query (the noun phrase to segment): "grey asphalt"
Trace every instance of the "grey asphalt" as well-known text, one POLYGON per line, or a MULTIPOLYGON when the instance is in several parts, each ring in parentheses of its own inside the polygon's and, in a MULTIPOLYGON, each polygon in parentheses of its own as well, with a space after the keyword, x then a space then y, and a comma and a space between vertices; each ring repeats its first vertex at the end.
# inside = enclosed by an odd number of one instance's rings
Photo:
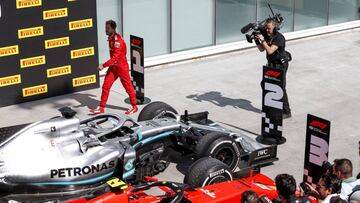
MULTIPOLYGON (((279 161, 261 170, 272 178, 281 173, 290 173, 300 182, 302 178, 304 154, 306 117, 308 113, 322 117, 331 121, 330 160, 337 158, 347 158, 352 159, 356 175, 360 171, 359 163, 358 144, 360 137, 358 129, 360 122, 360 54, 360 29, 287 42, 287 49, 292 53, 293 59, 288 70, 287 87, 293 117, 284 121, 283 130, 287 142, 279 147, 278 152, 279 161)), ((186 109, 190 112, 209 111, 211 119, 236 126, 256 134, 260 134, 261 110, 261 89, 259 84, 261 79, 262 65, 266 62, 264 54, 254 48, 247 50, 192 60, 185 62, 155 67, 146 70, 146 95, 154 101, 165 101, 181 112, 186 109)), ((57 109, 64 106, 72 106, 78 113, 78 117, 83 118, 88 117, 87 112, 88 107, 94 107, 98 104, 101 88, 17 105, 0 108, 0 127, 31 122, 52 117, 58 114, 57 109)), ((107 112, 123 114, 127 106, 124 101, 127 95, 118 81, 112 89, 107 112)), ((162 174, 158 178, 182 182, 182 164, 171 164, 169 168, 162 174)))

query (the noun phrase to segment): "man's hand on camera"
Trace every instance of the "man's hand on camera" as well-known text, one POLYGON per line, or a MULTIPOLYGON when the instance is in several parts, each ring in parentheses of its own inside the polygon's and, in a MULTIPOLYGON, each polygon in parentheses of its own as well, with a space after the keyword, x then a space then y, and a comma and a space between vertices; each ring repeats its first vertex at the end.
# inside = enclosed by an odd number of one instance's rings
POLYGON ((261 42, 264 41, 264 36, 262 34, 258 34, 260 35, 257 35, 257 40, 258 38, 261 42))
POLYGON ((260 52, 263 52, 265 50, 263 46, 264 39, 263 35, 259 34, 260 35, 256 35, 256 39, 255 41, 258 48, 260 52))

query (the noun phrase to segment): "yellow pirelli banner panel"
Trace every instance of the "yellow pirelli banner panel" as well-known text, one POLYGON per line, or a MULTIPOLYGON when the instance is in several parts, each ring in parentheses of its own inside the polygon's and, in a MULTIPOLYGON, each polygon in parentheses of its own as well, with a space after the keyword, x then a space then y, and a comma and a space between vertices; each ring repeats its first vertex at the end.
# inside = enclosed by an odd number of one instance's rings
POLYGON ((99 77, 96 69, 99 63, 98 56, 96 6, 96 0, 10 0, 1 2, 0 23, 0 95, 7 95, 0 98, 0 107, 11 105, 24 102, 28 102, 51 97, 99 87, 99 77))

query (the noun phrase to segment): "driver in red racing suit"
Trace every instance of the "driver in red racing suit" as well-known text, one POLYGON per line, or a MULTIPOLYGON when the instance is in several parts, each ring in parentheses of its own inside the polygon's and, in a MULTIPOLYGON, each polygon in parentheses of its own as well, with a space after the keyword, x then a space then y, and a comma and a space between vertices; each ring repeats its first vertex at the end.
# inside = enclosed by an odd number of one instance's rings
POLYGON ((96 109, 90 109, 90 113, 97 114, 104 113, 104 109, 106 105, 111 87, 116 79, 119 78, 122 84, 126 91, 129 96, 132 107, 124 113, 127 115, 137 112, 136 97, 135 91, 131 81, 129 73, 129 69, 126 57, 126 53, 127 49, 124 41, 119 34, 115 32, 116 24, 113 20, 106 21, 106 34, 108 35, 108 39, 111 58, 103 64, 98 66, 98 70, 100 71, 106 67, 109 67, 106 74, 103 85, 100 106, 96 109))

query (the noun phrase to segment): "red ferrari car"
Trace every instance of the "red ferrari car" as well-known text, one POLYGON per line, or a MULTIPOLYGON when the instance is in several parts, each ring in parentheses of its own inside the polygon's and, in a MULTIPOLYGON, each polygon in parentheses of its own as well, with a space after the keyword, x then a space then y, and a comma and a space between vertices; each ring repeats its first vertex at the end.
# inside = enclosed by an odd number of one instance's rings
POLYGON ((146 203, 169 202, 173 203, 184 202, 190 202, 197 203, 204 202, 208 203, 235 202, 240 202, 241 198, 241 194, 245 191, 250 190, 255 191, 259 196, 272 200, 277 197, 277 194, 274 181, 262 174, 257 174, 252 177, 229 181, 219 183, 203 187, 193 189, 183 184, 168 182, 157 182, 157 179, 146 177, 149 182, 143 185, 136 187, 127 186, 125 183, 117 179, 108 182, 114 188, 112 189, 119 188, 118 189, 90 200, 85 198, 72 201, 68 203, 117 203, 121 202, 128 203, 146 203), (162 190, 166 194, 160 195, 151 195, 145 192, 149 189, 155 187, 156 187, 162 190))

